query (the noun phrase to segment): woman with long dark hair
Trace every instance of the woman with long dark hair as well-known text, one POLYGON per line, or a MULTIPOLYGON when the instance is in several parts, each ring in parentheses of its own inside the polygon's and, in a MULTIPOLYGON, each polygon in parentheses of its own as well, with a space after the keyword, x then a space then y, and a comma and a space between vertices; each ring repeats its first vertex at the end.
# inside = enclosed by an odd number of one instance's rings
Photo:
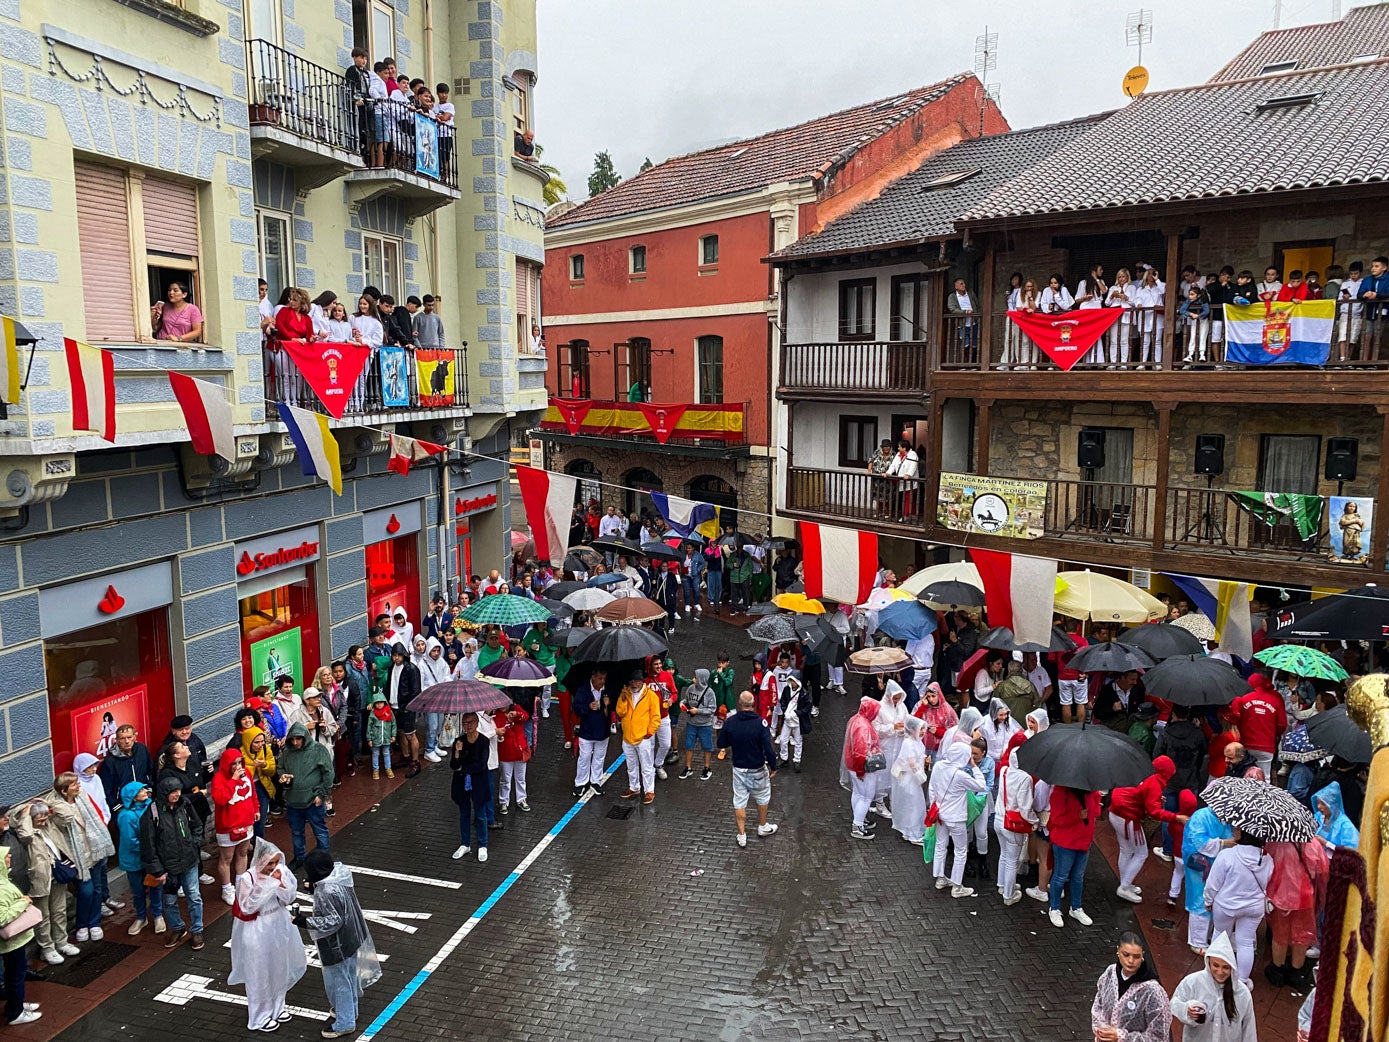
POLYGON ((1170 1011, 1168 997, 1151 965, 1147 962, 1141 936, 1127 931, 1120 935, 1116 951, 1116 959, 1100 976, 1092 1009, 1092 1030, 1096 1042, 1166 1042, 1170 1039, 1170 1011))
POLYGON ((1205 955, 1205 968, 1189 974, 1177 985, 1169 1004, 1170 1013, 1183 1025, 1183 1042, 1258 1042, 1251 993, 1245 984, 1237 979, 1234 971, 1235 955, 1228 936, 1220 932, 1212 941, 1205 955))
POLYGON ((204 317, 199 308, 190 301, 187 283, 175 281, 169 283, 167 291, 167 303, 161 300, 151 307, 152 327, 156 340, 186 343, 197 343, 203 340, 204 317))

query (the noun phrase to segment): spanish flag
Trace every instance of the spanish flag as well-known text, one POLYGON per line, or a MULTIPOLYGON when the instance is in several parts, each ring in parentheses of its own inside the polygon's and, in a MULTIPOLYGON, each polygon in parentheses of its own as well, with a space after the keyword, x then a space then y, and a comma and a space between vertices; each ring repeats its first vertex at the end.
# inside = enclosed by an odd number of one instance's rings
POLYGON ((277 405, 279 416, 296 447, 304 476, 317 476, 327 482, 338 496, 342 494, 342 477, 338 445, 329 426, 328 417, 311 411, 290 406, 282 402, 277 405))
POLYGON ((0 317, 3 340, 0 344, 0 401, 9 404, 18 404, 21 384, 19 358, 14 320, 8 317, 0 317))

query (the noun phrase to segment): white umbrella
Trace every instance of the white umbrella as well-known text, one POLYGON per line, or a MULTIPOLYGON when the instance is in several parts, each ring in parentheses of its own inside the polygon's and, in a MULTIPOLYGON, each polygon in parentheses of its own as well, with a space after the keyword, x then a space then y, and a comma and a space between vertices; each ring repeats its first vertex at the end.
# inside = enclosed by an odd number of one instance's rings
POLYGON ((597 588, 587 588, 570 594, 564 598, 563 602, 578 611, 596 610, 612 602, 616 599, 612 594, 597 588))
POLYGON ((1055 595, 1054 612, 1070 617, 1105 622, 1140 623, 1163 617, 1167 609, 1165 605, 1149 594, 1130 583, 1101 573, 1084 570, 1058 573, 1058 578, 1067 585, 1055 595))
POLYGON ((967 583, 978 588, 982 591, 984 587, 976 566, 970 562, 955 562, 928 567, 914 573, 899 583, 898 588, 908 592, 915 596, 920 594, 925 587, 933 583, 945 581, 957 581, 967 583))

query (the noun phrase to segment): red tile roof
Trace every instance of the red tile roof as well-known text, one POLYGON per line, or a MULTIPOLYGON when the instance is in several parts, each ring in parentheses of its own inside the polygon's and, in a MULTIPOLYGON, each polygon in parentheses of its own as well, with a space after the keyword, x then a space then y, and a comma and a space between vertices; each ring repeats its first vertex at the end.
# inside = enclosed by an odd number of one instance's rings
POLYGON ((1212 77, 1210 83, 1235 81, 1261 75, 1265 67, 1296 63, 1284 71, 1301 71, 1344 64, 1368 56, 1389 56, 1389 2, 1351 8, 1342 20, 1264 32, 1212 77))
POLYGON ((740 194, 781 182, 805 179, 849 157, 865 144, 963 84, 977 79, 963 72, 941 82, 837 112, 767 134, 672 158, 547 221, 547 228, 567 227, 716 198, 740 194))

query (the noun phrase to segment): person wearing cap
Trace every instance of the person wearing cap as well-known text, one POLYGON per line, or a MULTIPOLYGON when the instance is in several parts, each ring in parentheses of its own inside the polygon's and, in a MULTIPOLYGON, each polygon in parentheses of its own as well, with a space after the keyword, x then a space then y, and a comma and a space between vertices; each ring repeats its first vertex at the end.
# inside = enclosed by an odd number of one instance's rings
POLYGON ((169 733, 160 745, 161 749, 174 741, 183 742, 189 749, 189 765, 196 775, 201 792, 190 797, 199 818, 205 822, 211 818, 211 808, 205 796, 213 773, 205 742, 193 731, 193 719, 190 715, 182 714, 171 719, 169 733))
POLYGON ((350 868, 340 863, 335 863, 326 850, 318 849, 309 854, 304 863, 305 879, 313 898, 312 914, 295 914, 291 920, 299 929, 307 930, 316 947, 333 1019, 320 1033, 322 1038, 331 1039, 355 1034, 359 999, 364 989, 381 978, 380 962, 354 887, 350 868))
POLYGON ((636 672, 631 675, 619 696, 616 707, 616 715, 622 729, 622 742, 628 770, 629 786, 622 799, 632 799, 644 792, 643 803, 648 805, 654 801, 655 770, 653 740, 660 727, 660 699, 655 690, 647 684, 644 673, 636 672))

